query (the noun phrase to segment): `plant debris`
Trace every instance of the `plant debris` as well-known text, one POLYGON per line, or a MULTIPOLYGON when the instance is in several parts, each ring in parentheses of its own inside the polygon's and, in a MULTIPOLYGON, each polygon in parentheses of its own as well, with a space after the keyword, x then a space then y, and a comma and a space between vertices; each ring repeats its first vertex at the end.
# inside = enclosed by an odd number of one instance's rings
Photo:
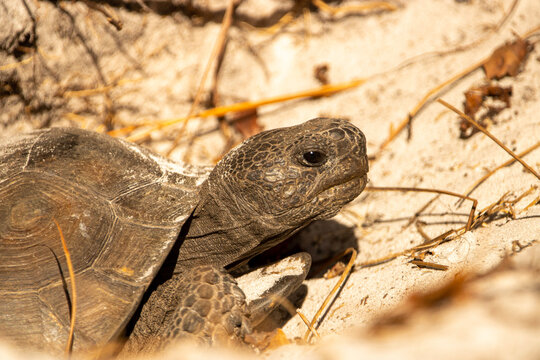
MULTIPOLYGON (((512 95, 512 86, 504 87, 497 85, 488 84, 470 88, 465 92, 464 111, 468 116, 475 120, 480 124, 485 127, 487 126, 487 119, 499 113, 503 110, 511 107, 510 99, 512 95), (488 97, 503 103, 501 106, 494 105, 486 105, 485 102, 488 97), (479 119, 475 118, 477 113, 484 106, 487 110, 479 119)), ((459 126, 461 139, 467 139, 479 131, 468 122, 462 119, 459 126)))
POLYGON ((258 113, 257 108, 253 108, 233 113, 229 116, 228 121, 233 124, 234 128, 242 135, 242 139, 246 139, 262 131, 264 127, 258 123, 258 113))
POLYGON ((279 328, 269 332, 256 331, 252 333, 245 336, 244 341, 248 344, 253 346, 260 351, 270 350, 277 348, 281 346, 290 344, 291 342, 286 336, 282 329, 279 328))
POLYGON ((325 63, 324 64, 320 64, 315 67, 314 70, 314 75, 317 80, 322 84, 320 85, 326 85, 330 83, 328 76, 329 69, 329 65, 325 63))
POLYGON ((532 49, 532 45, 528 41, 518 37, 514 42, 506 43, 502 46, 494 50, 492 54, 486 62, 482 66, 485 72, 486 77, 490 80, 495 79, 500 79, 506 76, 516 76, 519 72, 527 56, 532 49))

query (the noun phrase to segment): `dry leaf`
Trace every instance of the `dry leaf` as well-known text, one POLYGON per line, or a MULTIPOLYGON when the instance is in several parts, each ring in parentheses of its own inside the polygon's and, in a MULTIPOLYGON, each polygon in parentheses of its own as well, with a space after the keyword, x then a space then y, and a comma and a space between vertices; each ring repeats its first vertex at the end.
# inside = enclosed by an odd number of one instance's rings
POLYGON ((270 332, 262 332, 256 331, 250 334, 246 335, 244 341, 262 351, 267 350, 274 349, 284 345, 287 345, 291 343, 287 338, 281 327, 270 332))
MULTIPOLYGON (((512 93, 512 87, 504 87, 488 84, 477 87, 473 87, 465 92, 464 113, 481 124, 482 126, 486 127, 486 119, 495 115, 507 108, 511 108, 510 100, 512 93), (485 101, 488 97, 503 102, 501 106, 490 105, 485 107, 487 110, 485 114, 479 119, 476 118, 476 114, 482 107, 485 101)), ((472 127, 469 122, 462 120, 460 123, 460 138, 464 139, 468 138, 477 132, 476 128, 472 127)))
POLYGON ((227 119, 231 122, 236 130, 242 135, 243 139, 248 138, 262 131, 263 127, 258 123, 258 115, 256 107, 255 109, 251 109, 234 113, 234 114, 227 119))
POLYGON ((330 83, 328 76, 329 69, 329 65, 325 63, 326 64, 321 64, 316 66, 314 70, 314 75, 317 80, 323 85, 326 85, 330 83))
POLYGON ((514 76, 518 74, 521 66, 531 49, 530 43, 525 40, 518 38, 517 40, 511 43, 506 43, 494 51, 490 57, 483 65, 486 76, 489 80, 494 79, 499 79, 507 75, 514 76))

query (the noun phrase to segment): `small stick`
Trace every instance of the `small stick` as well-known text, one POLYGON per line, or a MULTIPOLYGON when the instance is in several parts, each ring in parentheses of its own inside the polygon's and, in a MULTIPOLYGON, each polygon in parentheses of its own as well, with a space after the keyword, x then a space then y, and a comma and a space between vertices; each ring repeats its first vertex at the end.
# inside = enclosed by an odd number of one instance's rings
POLYGON ((169 156, 178 145, 189 120, 194 117, 193 115, 195 110, 199 104, 206 80, 214 61, 224 49, 225 42, 227 37, 227 33, 232 21, 232 17, 234 9, 234 0, 229 0, 218 37, 206 66, 196 94, 193 102, 180 131, 165 156, 169 156))
POLYGON ((308 328, 308 331, 312 334, 319 339, 320 339, 320 336, 317 331, 313 326, 313 324, 309 322, 305 315, 301 312, 297 310, 296 312, 308 328))
POLYGON ((333 16, 341 14, 347 14, 357 12, 367 11, 374 10, 383 10, 394 11, 398 9, 396 5, 389 2, 383 1, 373 1, 367 2, 363 4, 353 5, 344 5, 336 7, 328 4, 321 0, 311 0, 312 4, 321 10, 328 13, 333 16))
POLYGON ((460 229, 456 230, 452 229, 436 237, 430 241, 402 251, 400 252, 392 253, 384 257, 372 260, 362 263, 357 266, 362 267, 368 267, 387 262, 395 259, 400 256, 411 255, 418 251, 427 249, 432 248, 440 244, 445 241, 448 236, 453 233, 457 233, 460 229))
POLYGON ((31 56, 27 58, 20 61, 15 62, 0 66, 0 71, 4 71, 9 70, 20 67, 20 66, 25 65, 29 63, 34 60, 34 55, 31 55, 31 56))
POLYGON ((80 90, 68 90, 62 93, 62 97, 68 98, 77 97, 87 97, 96 95, 100 95, 108 92, 112 90, 117 87, 130 83, 137 82, 142 80, 142 78, 138 78, 136 79, 124 79, 114 83, 114 84, 88 89, 80 90))
POLYGON ((75 276, 71 259, 61 228, 57 220, 53 218, 53 220, 56 225, 59 232, 60 237, 62 244, 64 253, 66 257, 66 260, 70 277, 70 281, 72 293, 72 300, 70 328, 68 339, 65 350, 65 354, 67 355, 71 354, 73 342, 74 330, 76 315, 77 299, 75 281, 75 276))
POLYGON ((427 242, 431 241, 431 239, 427 234, 422 227, 420 220, 415 222, 416 228, 419 233, 423 238, 425 242, 427 242))
MULTIPOLYGON (((357 251, 353 248, 349 248, 343 252, 341 256, 342 257, 350 253, 351 253, 351 257, 347 266, 343 272, 340 278, 329 294, 328 294, 323 303, 318 310, 312 319, 309 328, 314 327, 319 317, 330 301, 332 297, 338 290, 343 283, 345 279, 349 274, 357 256, 357 251)), ((310 330, 307 330, 304 336, 304 340, 307 342, 309 339, 310 330)))
POLYGON ((414 252, 421 250, 425 250, 433 247, 443 242, 447 237, 453 233, 457 233, 460 229, 456 230, 452 229, 447 231, 432 239, 419 245, 413 247, 408 250, 405 251, 404 254, 414 252))
POLYGON ((521 163, 526 169, 534 175, 540 180, 540 175, 518 156, 501 142, 486 129, 471 118, 450 104, 440 98, 437 101, 460 116, 463 120, 464 119, 477 129, 482 132, 496 143, 515 159, 521 163))
POLYGON ((448 268, 449 267, 445 265, 428 262, 427 262, 420 260, 413 260, 409 262, 421 268, 430 268, 430 269, 446 271, 448 268))
POLYGON ((272 301, 278 303, 285 308, 290 315, 293 316, 297 313, 301 319, 305 324, 310 332, 315 336, 320 339, 320 336, 314 327, 309 322, 303 313, 296 309, 294 305, 286 298, 278 295, 272 295, 272 301))
POLYGON ((453 196, 472 201, 473 202, 466 227, 466 231, 470 230, 474 216, 478 201, 476 199, 456 193, 444 190, 432 189, 423 188, 405 187, 375 187, 371 186, 366 188, 366 190, 371 191, 400 191, 405 192, 409 191, 424 192, 442 194, 453 196))
MULTIPOLYGON (((439 93, 443 89, 464 77, 484 65, 491 57, 491 55, 487 57, 469 67, 428 91, 416 106, 398 126, 396 129, 393 129, 388 137, 379 147, 379 151, 383 150, 390 142, 394 140, 405 127, 409 126, 412 120, 426 105, 435 94, 439 93)), ((534 34, 535 32, 540 31, 540 25, 526 32, 521 38, 526 39, 534 34)), ((506 15, 496 27, 501 27, 508 18, 506 15)), ((516 5, 515 1, 509 10, 508 17, 513 11, 516 5)))
MULTIPOLYGON (((468 196, 486 180, 496 172, 501 169, 514 163, 517 159, 512 158, 502 164, 491 170, 474 183, 467 191, 466 195, 468 196)), ((531 152, 536 149, 540 147, 540 141, 518 154, 518 157, 523 157, 531 152)), ((455 204, 458 206, 462 205, 463 199, 461 199, 455 204)))
POLYGON ((123 23, 113 10, 107 4, 103 5, 97 4, 89 0, 83 0, 83 1, 88 7, 97 11, 103 14, 108 22, 115 27, 117 31, 120 31, 123 27, 123 23))
POLYGON ((486 61, 483 59, 450 78, 428 91, 411 112, 409 112, 404 120, 395 128, 384 142, 380 145, 379 150, 380 152, 382 150, 400 134, 403 129, 409 125, 412 120, 425 106, 433 96, 449 85, 453 83, 472 72, 482 65, 486 61))
MULTIPOLYGON (((230 112, 234 112, 255 109, 261 106, 298 99, 310 97, 324 96, 350 89, 364 84, 369 79, 365 78, 359 78, 340 83, 324 85, 317 88, 290 94, 283 95, 264 99, 256 101, 250 101, 232 104, 206 110, 200 112, 190 117, 185 117, 163 120, 157 123, 150 122, 146 122, 136 125, 129 126, 130 130, 149 125, 153 127, 148 132, 161 129, 173 125, 184 122, 191 118, 206 118, 212 116, 222 116, 230 112)), ((147 136, 146 135, 135 135, 127 138, 128 141, 136 141, 147 136)), ((114 132, 123 132, 123 129, 118 129, 114 132)))
MULTIPOLYGON (((392 253, 384 257, 372 260, 359 264, 358 267, 368 267, 393 260, 400 256, 411 256, 416 253, 435 247, 444 242, 449 241, 448 238, 451 234, 462 235, 462 231, 466 229, 466 227, 462 227, 457 229, 451 229, 427 242, 402 251, 400 252, 392 253)), ((479 211, 477 216, 475 216, 472 226, 476 226, 480 224, 489 216, 499 211, 503 211, 507 214, 512 215, 511 211, 505 209, 508 207, 503 203, 513 205, 524 197, 530 194, 536 187, 533 186, 528 190, 514 200, 510 201, 506 201, 505 199, 509 193, 504 194, 499 200, 479 211)), ((529 207, 537 203, 540 198, 540 195, 530 204, 522 211, 526 210, 529 207)), ((436 264, 434 264, 440 266, 442 265, 436 264)))
MULTIPOLYGON (((440 195, 437 195, 430 200, 418 210, 415 213, 409 220, 408 223, 402 228, 404 229, 410 226, 421 214, 423 212, 436 200, 438 199, 440 195)), ((464 199, 460 199, 460 201, 464 201, 464 199)))

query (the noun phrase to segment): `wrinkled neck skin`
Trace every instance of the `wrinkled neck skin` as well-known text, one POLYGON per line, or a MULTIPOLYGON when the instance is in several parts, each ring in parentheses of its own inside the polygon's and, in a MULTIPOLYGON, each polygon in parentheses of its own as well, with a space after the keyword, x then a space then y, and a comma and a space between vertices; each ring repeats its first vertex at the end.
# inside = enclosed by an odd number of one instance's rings
POLYGON ((325 219, 333 216, 346 204, 358 196, 366 185, 368 168, 365 137, 359 129, 345 120, 317 118, 296 126, 270 130, 257 134, 230 151, 217 165, 200 188, 199 203, 182 231, 175 271, 188 270, 197 265, 209 264, 222 267, 232 268, 284 240, 316 219, 325 219))
POLYGON ((203 264, 210 264, 220 267, 224 267, 240 260, 246 260, 284 240, 311 222, 306 220, 304 224, 300 224, 291 228, 280 223, 279 219, 266 216, 258 213, 259 210, 251 207, 236 193, 225 184, 216 184, 207 181, 201 186, 200 203, 194 211, 187 234, 180 248, 177 264, 175 272, 179 272, 203 264))

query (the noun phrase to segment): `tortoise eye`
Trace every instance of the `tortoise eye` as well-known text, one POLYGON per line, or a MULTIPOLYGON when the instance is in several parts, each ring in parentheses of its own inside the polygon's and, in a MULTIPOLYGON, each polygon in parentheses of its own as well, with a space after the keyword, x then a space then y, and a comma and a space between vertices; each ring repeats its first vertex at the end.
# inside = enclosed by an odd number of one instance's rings
POLYGON ((326 159, 326 155, 322 152, 315 150, 310 150, 312 151, 308 151, 303 154, 303 163, 308 166, 319 166, 323 164, 326 159))

